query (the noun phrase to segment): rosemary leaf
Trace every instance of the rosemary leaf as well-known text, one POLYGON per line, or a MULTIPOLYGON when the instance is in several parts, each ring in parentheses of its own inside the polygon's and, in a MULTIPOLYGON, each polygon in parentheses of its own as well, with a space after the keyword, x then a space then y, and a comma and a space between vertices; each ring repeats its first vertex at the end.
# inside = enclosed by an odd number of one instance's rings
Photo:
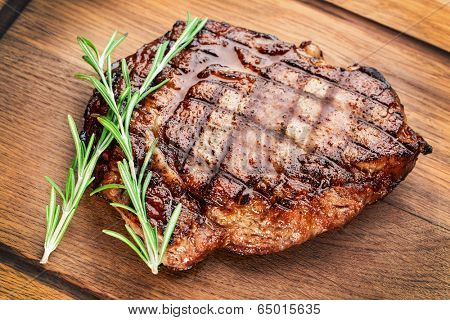
POLYGON ((90 196, 91 196, 99 192, 109 189, 125 189, 125 186, 121 184, 105 184, 107 185, 103 185, 93 190, 90 194, 90 196))
POLYGON ((111 202, 110 204, 111 206, 121 208, 129 211, 136 215, 137 214, 135 210, 129 206, 119 203, 111 202))
POLYGON ((69 168, 66 183, 65 194, 65 198, 68 199, 70 198, 73 192, 74 188, 74 181, 75 177, 74 176, 74 172, 73 168, 69 168))
POLYGON ((110 230, 103 230, 104 233, 120 240, 126 244, 139 255, 139 256, 143 261, 147 262, 146 256, 127 238, 121 234, 110 230))
MULTIPOLYGON (((147 261, 149 260, 148 254, 145 248, 145 246, 141 239, 135 232, 128 224, 125 224, 125 227, 129 233, 132 237, 135 242, 139 247, 141 252, 144 254, 147 261)), ((144 258, 143 260, 145 261, 144 258)))
POLYGON ((68 119, 69 127, 71 132, 75 147, 76 151, 77 164, 78 168, 78 175, 82 174, 81 173, 81 167, 83 162, 82 155, 82 150, 81 141, 79 137, 77 128, 75 123, 73 119, 70 115, 68 115, 68 119))
POLYGON ((181 212, 181 204, 178 204, 172 213, 168 223, 165 230, 163 240, 159 254, 159 260, 162 260, 163 255, 165 252, 174 230, 180 214, 181 212))
POLYGON ((158 84, 152 87, 140 95, 139 102, 144 99, 147 95, 155 91, 164 85, 168 82, 170 81, 170 79, 166 79, 164 80, 158 84))
POLYGON ((115 124, 107 118, 101 116, 97 118, 100 123, 110 132, 123 150, 125 154, 127 157, 131 157, 131 154, 123 139, 119 130, 115 124))
POLYGON ((93 43, 89 40, 85 38, 81 37, 78 37, 77 39, 79 38, 79 41, 83 41, 83 44, 89 47, 94 51, 96 58, 98 58, 99 54, 97 49, 93 43))
POLYGON ((126 88, 121 94, 118 100, 118 102, 117 104, 119 108, 121 108, 125 100, 126 99, 127 99, 131 91, 131 89, 130 87, 126 87, 126 88))
POLYGON ((96 135, 92 134, 89 141, 88 145, 85 151, 82 167, 85 167, 90 156, 91 151, 93 146, 93 144, 95 140, 95 136, 96 135))
POLYGON ((122 76, 123 76, 126 87, 131 88, 131 84, 130 80, 128 67, 127 63, 125 59, 121 59, 121 64, 122 76))
POLYGON ((140 172, 138 181, 138 185, 141 185, 142 181, 144 175, 151 157, 153 154, 155 148, 158 141, 158 139, 154 139, 148 150, 143 162, 142 167, 141 165, 140 172))
POLYGON ((122 35, 116 40, 115 40, 117 33, 118 32, 114 32, 110 40, 110 41, 106 47, 102 56, 100 60, 101 61, 105 59, 105 57, 110 56, 110 55, 114 49, 124 41, 128 34, 129 33, 125 33, 122 35))
POLYGON ((49 183, 59 194, 64 201, 65 201, 65 195, 64 195, 59 187, 50 177, 46 176, 44 177, 49 183))
POLYGON ((131 121, 132 112, 133 112, 135 106, 139 101, 140 96, 138 91, 137 91, 135 92, 134 92, 126 107, 124 111, 125 113, 124 119, 125 123, 124 126, 126 135, 127 133, 128 135, 130 121, 131 121))

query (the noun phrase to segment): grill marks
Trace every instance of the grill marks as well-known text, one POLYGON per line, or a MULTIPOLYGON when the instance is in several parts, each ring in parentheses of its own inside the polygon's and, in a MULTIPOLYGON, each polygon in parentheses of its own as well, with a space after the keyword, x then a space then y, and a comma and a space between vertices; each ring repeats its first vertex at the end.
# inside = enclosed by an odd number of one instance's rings
POLYGON ((190 151, 185 164, 182 170, 182 174, 186 180, 191 182, 198 191, 202 191, 216 173, 221 164, 226 153, 229 145, 232 133, 236 126, 234 115, 241 98, 239 94, 233 90, 224 87, 216 105, 218 107, 212 111, 203 127, 197 140, 190 151))
MULTIPOLYGON (((296 89, 308 92, 307 85, 319 87, 315 95, 319 98, 326 98, 321 92, 334 92, 327 97, 336 101, 336 107, 351 109, 355 116, 362 117, 368 122, 380 127, 384 131, 394 134, 400 129, 403 119, 398 112, 400 107, 391 101, 392 105, 388 106, 382 103, 360 93, 349 91, 351 88, 350 84, 357 82, 353 73, 357 72, 342 71, 348 77, 342 76, 344 87, 339 83, 336 69, 333 69, 332 77, 324 78, 320 72, 312 73, 300 68, 301 64, 293 63, 297 60, 289 60, 281 59, 282 62, 271 64, 270 60, 253 55, 250 50, 242 49, 238 48, 237 51, 242 63, 248 68, 272 80, 279 82, 296 89), (337 83, 330 82, 333 78, 337 83)), ((359 77, 362 77, 367 82, 369 76, 359 71, 359 77)), ((379 96, 379 90, 371 89, 377 93, 372 96, 379 96)), ((321 66, 321 68, 327 68, 332 66, 321 66)), ((302 55, 297 55, 297 57, 302 57, 302 55)))
POLYGON ((209 105, 199 101, 193 100, 184 100, 178 107, 173 115, 166 123, 164 127, 165 138, 182 150, 187 153, 191 148, 193 144, 198 137, 202 124, 206 121, 207 115, 211 112, 211 108, 209 105))
MULTIPOLYGON (((261 88, 265 87, 271 93, 277 84, 271 84, 265 81, 246 88, 252 91, 245 94, 227 87, 230 83, 223 83, 216 81, 200 81, 189 90, 185 100, 167 123, 166 136, 172 137, 170 143, 174 143, 188 153, 186 161, 181 170, 184 179, 192 188, 196 194, 202 194, 205 189, 213 189, 231 176, 235 181, 226 184, 238 184, 242 190, 242 185, 236 182, 239 181, 257 190, 270 198, 272 189, 279 185, 278 190, 294 186, 300 186, 307 191, 311 190, 310 183, 321 188, 331 183, 321 183, 318 168, 309 169, 305 165, 305 150, 286 138, 281 132, 283 127, 287 128, 286 133, 290 135, 298 126, 289 121, 282 122, 268 121, 262 117, 260 111, 265 108, 263 115, 280 114, 284 107, 286 115, 292 114, 296 102, 293 94, 282 99, 282 104, 272 103, 280 100, 266 94, 261 94, 261 88), (178 123, 186 123, 182 120, 176 120, 186 109, 185 104, 192 104, 202 116, 198 117, 186 113, 187 118, 196 118, 188 124, 195 127, 183 132, 179 130, 178 123), (208 121, 196 121, 203 117, 205 107, 204 103, 210 103, 208 121), (213 179, 218 170, 227 172, 224 177, 213 179), (292 106, 285 108, 286 101, 291 101, 292 106), (306 182, 294 182, 293 179, 301 179, 306 182), (290 171, 289 176, 285 174, 286 167, 290 171), (192 134, 192 130, 199 133, 199 136, 192 134), (174 131, 182 137, 173 136, 174 131), (261 117, 255 118, 255 113, 261 117), (207 185, 212 179, 211 186, 207 185)), ((309 156, 309 161, 318 165, 317 156, 309 156)), ((286 91, 281 91, 275 97, 286 96, 286 91)), ((232 191, 229 196, 234 196, 232 191)))
MULTIPOLYGON (((362 72, 350 72, 329 66, 314 67, 315 59, 297 52, 295 46, 280 41, 275 37, 211 22, 190 47, 175 58, 166 74, 171 76, 172 80, 166 91, 157 92, 145 109, 157 109, 160 114, 158 123, 162 128, 160 134, 168 144, 183 152, 176 168, 185 182, 199 196, 214 183, 223 182, 224 178, 214 178, 221 171, 269 196, 276 186, 278 191, 283 185, 295 185, 310 190, 312 185, 322 187, 350 180, 347 171, 345 180, 327 179, 327 174, 311 179, 311 172, 287 176, 285 164, 297 159, 298 164, 290 166, 298 171, 307 163, 304 154, 314 152, 313 160, 322 159, 333 163, 332 170, 342 172, 346 171, 357 162, 374 160, 379 154, 408 154, 407 150, 386 132, 394 134, 403 122, 402 118, 385 105, 386 101, 374 101, 387 88, 386 84, 362 72), (179 89, 178 96, 175 100, 173 87, 179 89), (361 76, 365 78, 364 85, 359 84, 361 76), (368 98, 356 92, 368 94, 368 98), (176 108, 173 103, 181 101, 176 108)), ((175 26, 169 38, 173 39, 180 30, 180 26, 175 26)))
POLYGON ((227 39, 240 44, 247 48, 235 48, 242 62, 252 68, 256 68, 262 61, 267 60, 268 55, 263 58, 254 54, 250 54, 250 49, 255 49, 258 53, 269 55, 269 59, 273 59, 274 56, 282 55, 280 60, 315 76, 320 77, 336 84, 352 92, 355 91, 362 95, 373 99, 387 106, 389 106, 398 99, 393 92, 389 90, 390 86, 381 74, 373 68, 355 66, 351 71, 324 64, 319 60, 306 54, 303 50, 297 48, 292 44, 281 41, 275 36, 264 34, 241 28, 225 25, 220 27, 207 25, 206 29, 216 34, 216 36, 223 36, 227 39))
MULTIPOLYGON (((298 105, 303 105, 310 109, 307 113, 318 111, 312 109, 319 104, 323 104, 324 100, 328 100, 332 108, 340 109, 344 111, 349 110, 352 115, 343 117, 350 119, 355 118, 357 123, 363 123, 359 127, 374 126, 375 130, 364 127, 364 131, 370 131, 374 133, 374 137, 379 138, 379 143, 372 147, 363 136, 348 134, 353 141, 348 142, 344 139, 340 145, 347 143, 346 149, 338 148, 343 155, 342 160, 350 164, 360 161, 368 161, 374 158, 383 143, 393 145, 393 148, 381 148, 389 154, 394 154, 400 150, 403 155, 409 155, 413 154, 407 149, 395 138, 403 123, 403 118, 398 111, 402 109, 400 104, 385 100, 375 101, 360 94, 348 90, 353 89, 359 92, 366 90, 370 97, 385 96, 388 85, 378 80, 370 78, 367 74, 357 71, 350 72, 343 70, 342 75, 338 77, 337 69, 330 66, 325 66, 326 72, 318 72, 322 69, 315 67, 306 68, 310 73, 287 66, 283 63, 269 64, 268 60, 251 54, 250 50, 238 48, 237 53, 243 64, 248 68, 264 76, 305 92, 313 93, 312 97, 300 97, 298 105), (311 76, 312 73, 321 76, 325 75, 328 80, 311 76), (328 81, 333 80, 339 83, 344 89, 328 81), (392 103, 389 107, 383 103, 392 103), (315 103, 313 99, 320 99, 315 103), (364 86, 358 82, 366 83, 364 86)), ((300 63, 290 62, 299 68, 300 63)), ((348 124, 348 128, 353 128, 357 126, 348 124)), ((333 134, 337 134, 335 126, 333 134)), ((314 58, 308 58, 311 62, 314 58)), ((309 129, 306 125, 304 129, 309 129)), ((337 157, 333 158, 339 161, 337 157)))

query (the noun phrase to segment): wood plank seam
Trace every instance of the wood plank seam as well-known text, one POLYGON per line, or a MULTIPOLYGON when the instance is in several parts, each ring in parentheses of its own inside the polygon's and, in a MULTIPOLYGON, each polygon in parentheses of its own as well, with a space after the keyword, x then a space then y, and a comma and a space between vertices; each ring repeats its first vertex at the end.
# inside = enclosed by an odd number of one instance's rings
POLYGON ((0 40, 3 36, 13 24, 16 20, 22 13, 22 12, 26 7, 31 0, 7 0, 4 4, 0 11, 0 40))
POLYGON ((59 276, 58 273, 51 271, 45 268, 36 261, 24 257, 14 249, 0 242, 0 262, 18 271, 33 277, 33 281, 37 281, 63 292, 77 299, 82 299, 93 300, 107 298, 101 294, 94 292, 86 288, 78 286, 74 283, 64 279, 59 276))
POLYGON ((411 215, 424 221, 429 223, 434 226, 441 228, 446 231, 450 231, 450 229, 443 225, 438 224, 428 219, 427 218, 413 212, 404 208, 398 206, 390 202, 389 200, 383 199, 381 201, 395 208, 411 215))
POLYGON ((72 296, 68 295, 61 291, 38 281, 33 281, 33 278, 26 274, 18 271, 0 262, 0 300, 38 300, 42 299, 55 300, 70 300, 74 299, 72 296))
POLYGON ((392 0, 368 0, 364 1, 344 0, 324 0, 326 1, 382 24, 398 30, 403 30, 403 32, 450 52, 450 38, 441 35, 446 35, 450 33, 450 25, 446 22, 450 13, 450 1, 446 0, 431 0, 427 1, 419 0, 398 1, 392 0))
POLYGON ((435 45, 420 39, 408 34, 404 33, 406 31, 401 31, 388 26, 371 19, 363 16, 351 11, 332 3, 328 2, 325 0, 320 0, 320 2, 315 0, 303 0, 301 2, 315 9, 318 9, 348 22, 353 23, 344 16, 339 14, 339 12, 344 13, 348 15, 356 17, 361 20, 365 23, 375 25, 380 28, 384 29, 397 34, 396 38, 403 37, 409 41, 417 43, 430 49, 437 52, 437 53, 445 56, 449 56, 449 52, 435 45))

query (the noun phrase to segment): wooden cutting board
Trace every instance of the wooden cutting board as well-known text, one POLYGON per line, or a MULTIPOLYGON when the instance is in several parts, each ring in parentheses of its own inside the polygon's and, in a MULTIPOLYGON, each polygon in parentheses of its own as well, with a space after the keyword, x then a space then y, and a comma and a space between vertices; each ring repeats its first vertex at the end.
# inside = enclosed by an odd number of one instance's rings
MULTIPOLYGON (((449 165, 450 101, 449 55, 438 41, 433 46, 415 38, 413 33, 401 36, 393 24, 388 28, 335 5, 316 1, 100 1, 54 1, 32 0, 0 41, 0 246, 0 298, 73 298, 170 299, 246 299, 409 298, 449 298, 449 165), (127 55, 171 28, 175 20, 184 18, 187 10, 196 15, 224 21, 251 29, 274 34, 284 40, 296 43, 311 39, 322 48, 327 61, 344 66, 357 62, 375 67, 383 73, 397 91, 405 107, 410 125, 434 147, 432 155, 420 157, 415 169, 401 185, 382 201, 369 207, 343 229, 322 235, 302 245, 280 253, 264 256, 239 256, 223 251, 216 252, 187 272, 174 272, 164 269, 154 277, 131 251, 121 243, 101 233, 104 228, 123 231, 123 222, 111 207, 101 199, 85 197, 63 241, 46 266, 39 265, 44 237, 44 207, 48 199, 49 188, 42 176, 49 175, 59 182, 63 181, 73 149, 66 121, 67 114, 72 114, 80 126, 86 102, 93 91, 88 85, 73 78, 75 72, 87 70, 75 39, 77 35, 84 35, 97 44, 104 44, 113 30, 128 31, 130 37, 117 49, 116 59, 127 55)), ((449 33, 436 35, 448 40, 449 33)))

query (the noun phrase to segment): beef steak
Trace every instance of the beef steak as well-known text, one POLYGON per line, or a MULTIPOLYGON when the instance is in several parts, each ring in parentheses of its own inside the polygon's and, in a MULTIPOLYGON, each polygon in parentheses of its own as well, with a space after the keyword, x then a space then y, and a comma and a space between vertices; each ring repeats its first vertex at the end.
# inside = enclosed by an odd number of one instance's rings
MULTIPOLYGON (((172 79, 166 85, 146 98, 134 112, 130 127, 134 153, 137 161, 142 162, 147 149, 156 136, 160 139, 151 166, 154 175, 146 197, 147 211, 152 223, 163 229, 175 205, 181 202, 183 209, 163 264, 176 269, 187 269, 214 250, 222 247, 240 254, 263 254, 279 251, 303 242, 316 235, 342 226, 354 217, 367 205, 385 196, 413 169, 419 153, 431 153, 431 147, 407 125, 404 110, 395 92, 381 74, 373 68, 360 66, 338 68, 324 63, 320 49, 308 41, 298 46, 281 41, 274 36, 232 26, 226 23, 209 21, 193 42, 164 69, 157 80, 172 79)), ((127 58, 132 84, 136 89, 140 86, 151 66, 153 57, 159 44, 166 40, 174 41, 184 29, 184 22, 177 22, 171 31, 143 47, 127 58)), ((121 182, 116 163, 124 157, 117 145, 112 145, 103 155, 95 173, 97 184, 121 182)), ((85 137, 99 132, 100 126, 93 115, 107 113, 107 104, 94 92, 85 112, 85 137)), ((121 189, 103 191, 103 196, 112 201, 129 203, 127 196, 121 189)), ((139 222, 132 213, 118 209, 123 218, 140 234, 139 222)), ((117 62, 113 73, 115 90, 118 95, 124 85, 117 62)))

